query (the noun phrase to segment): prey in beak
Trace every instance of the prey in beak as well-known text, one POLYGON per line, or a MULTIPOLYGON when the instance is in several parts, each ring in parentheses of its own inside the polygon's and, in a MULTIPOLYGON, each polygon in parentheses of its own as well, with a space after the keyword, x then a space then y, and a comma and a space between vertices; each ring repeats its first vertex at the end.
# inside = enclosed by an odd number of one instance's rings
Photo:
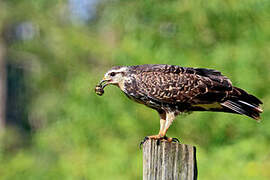
POLYGON ((104 93, 104 88, 108 85, 110 80, 103 79, 103 81, 102 79, 98 85, 96 85, 95 89, 95 93, 100 96, 102 96, 104 93))
POLYGON ((127 67, 123 67, 119 66, 117 67, 113 67, 112 69, 105 73, 104 77, 95 88, 95 90, 96 94, 100 96, 104 94, 104 88, 108 85, 110 84, 119 86, 119 84, 123 83, 125 76, 126 71, 127 73, 127 67))

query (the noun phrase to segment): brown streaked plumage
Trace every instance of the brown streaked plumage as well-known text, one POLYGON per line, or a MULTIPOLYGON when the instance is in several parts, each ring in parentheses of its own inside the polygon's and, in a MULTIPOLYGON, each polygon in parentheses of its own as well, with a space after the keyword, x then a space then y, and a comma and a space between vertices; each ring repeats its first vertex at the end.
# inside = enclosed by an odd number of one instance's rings
POLYGON ((169 127, 177 115, 183 112, 200 111, 209 111, 226 112, 245 115, 257 120, 262 112, 260 105, 262 103, 259 99, 239 88, 233 86, 229 79, 218 71, 211 69, 182 67, 174 65, 158 65, 118 66, 113 68, 106 73, 103 79, 95 89, 97 94, 102 95, 104 87, 110 84, 116 85, 131 99, 139 103, 141 103, 153 109, 157 110, 160 116, 160 130, 158 135, 149 136, 146 138, 161 139, 165 139, 169 141, 175 140, 172 138, 167 138, 166 133, 169 127))

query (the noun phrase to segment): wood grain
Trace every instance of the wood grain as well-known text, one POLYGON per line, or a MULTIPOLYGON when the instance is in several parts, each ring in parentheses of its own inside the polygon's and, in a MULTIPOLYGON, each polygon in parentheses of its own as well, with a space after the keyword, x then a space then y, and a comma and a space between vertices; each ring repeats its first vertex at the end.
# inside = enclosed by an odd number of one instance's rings
POLYGON ((197 174, 196 151, 196 147, 192 146, 173 142, 171 143, 163 141, 157 146, 157 140, 147 140, 143 146, 143 180, 197 180, 197 174))

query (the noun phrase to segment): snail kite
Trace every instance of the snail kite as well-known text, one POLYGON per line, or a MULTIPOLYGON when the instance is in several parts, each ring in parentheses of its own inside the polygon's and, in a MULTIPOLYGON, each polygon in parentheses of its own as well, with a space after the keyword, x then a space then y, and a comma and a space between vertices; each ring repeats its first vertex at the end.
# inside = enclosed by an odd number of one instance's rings
POLYGON ((118 66, 114 67, 107 72, 101 82, 96 86, 95 90, 98 95, 102 95, 104 92, 104 87, 110 84, 118 86, 130 99, 156 110, 160 116, 160 129, 158 135, 147 136, 145 139, 152 139, 174 141, 176 138, 169 138, 165 135, 168 129, 177 115, 184 112, 199 111, 210 111, 234 113, 248 116, 254 119, 258 120, 262 111, 260 107, 261 101, 256 97, 237 87, 234 87, 229 79, 218 71, 212 69, 198 68, 182 67, 174 65, 165 65, 158 64, 154 65, 146 64, 147 65, 125 66, 118 66))

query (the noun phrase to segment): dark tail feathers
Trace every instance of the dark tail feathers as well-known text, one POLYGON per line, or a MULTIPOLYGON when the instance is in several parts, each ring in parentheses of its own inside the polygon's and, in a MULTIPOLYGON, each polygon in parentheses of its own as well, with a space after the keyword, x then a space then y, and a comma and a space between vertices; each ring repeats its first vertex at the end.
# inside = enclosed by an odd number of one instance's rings
POLYGON ((233 87, 233 90, 231 94, 227 100, 222 103, 221 104, 225 110, 234 113, 246 115, 252 118, 257 120, 260 119, 260 113, 264 112, 263 111, 260 107, 260 103, 261 105, 262 103, 259 99, 254 96, 249 94, 243 90, 239 88, 235 87, 233 87))

